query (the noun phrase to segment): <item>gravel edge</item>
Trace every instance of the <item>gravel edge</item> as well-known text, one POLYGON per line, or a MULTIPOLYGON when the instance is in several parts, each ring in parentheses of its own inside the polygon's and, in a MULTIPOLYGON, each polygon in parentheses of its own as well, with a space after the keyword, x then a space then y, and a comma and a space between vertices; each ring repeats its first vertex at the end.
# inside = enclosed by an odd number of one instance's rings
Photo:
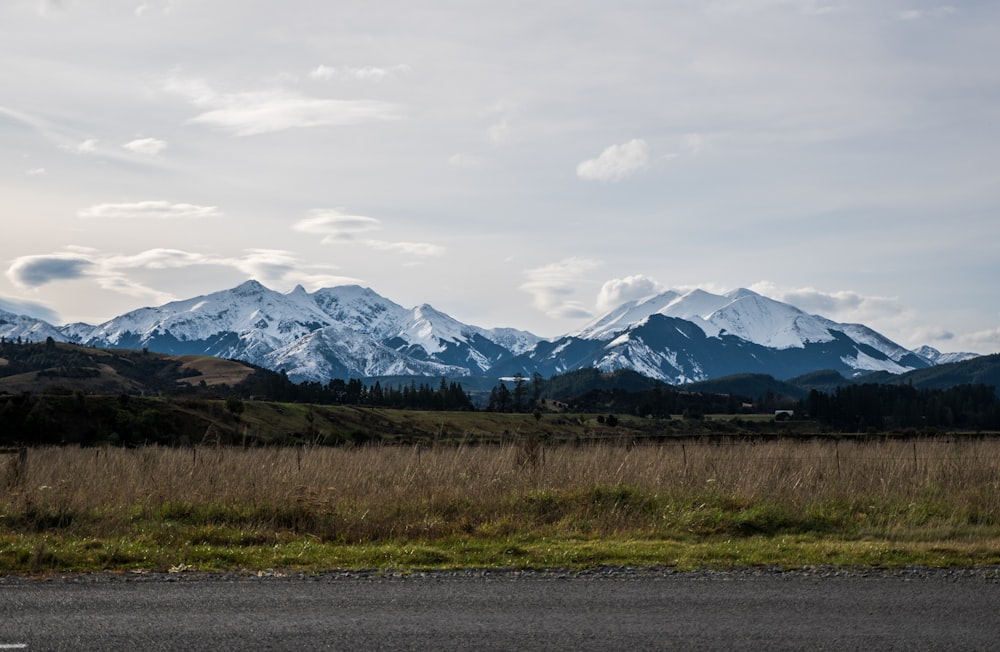
POLYGON ((326 582, 345 581, 445 581, 455 579, 478 579, 498 581, 535 580, 646 580, 654 578, 669 578, 687 581, 738 581, 764 577, 794 580, 809 580, 853 578, 890 579, 909 581, 965 582, 972 581, 1000 584, 1000 566, 956 568, 913 567, 897 568, 817 566, 786 569, 775 567, 744 567, 728 569, 679 570, 671 567, 603 566, 584 570, 559 569, 479 568, 436 570, 368 569, 315 571, 251 570, 223 572, 182 571, 178 572, 143 570, 121 572, 20 574, 0 576, 0 586, 47 582, 72 583, 184 582, 236 582, 291 581, 326 582))

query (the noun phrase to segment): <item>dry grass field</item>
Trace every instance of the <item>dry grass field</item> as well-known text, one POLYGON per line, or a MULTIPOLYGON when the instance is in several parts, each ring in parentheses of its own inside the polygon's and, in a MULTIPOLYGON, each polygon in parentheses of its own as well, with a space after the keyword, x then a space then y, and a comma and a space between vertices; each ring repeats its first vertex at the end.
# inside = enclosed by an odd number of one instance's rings
POLYGON ((188 355, 171 356, 171 358, 182 362, 181 369, 185 371, 190 370, 197 371, 199 375, 179 379, 177 382, 189 385, 196 385, 202 382, 209 386, 222 385, 236 386, 253 374, 253 369, 239 362, 206 356, 188 355))
POLYGON ((940 438, 905 441, 838 442, 829 440, 533 447, 529 444, 496 446, 255 448, 32 449, 17 478, 0 457, 0 478, 8 487, 0 497, 0 570, 175 566, 179 558, 210 568, 285 565, 311 568, 344 565, 582 565, 615 561, 674 565, 848 563, 951 565, 1000 562, 1000 440, 940 438), (286 547, 309 544, 310 554, 289 555, 286 547))

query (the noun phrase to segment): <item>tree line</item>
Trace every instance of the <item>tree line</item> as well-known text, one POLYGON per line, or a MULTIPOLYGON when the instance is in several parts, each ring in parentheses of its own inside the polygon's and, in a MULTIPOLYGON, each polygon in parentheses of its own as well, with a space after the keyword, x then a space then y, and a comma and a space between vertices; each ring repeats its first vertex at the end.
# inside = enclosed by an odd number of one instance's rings
POLYGON ((379 380, 368 386, 359 379, 332 379, 325 384, 314 380, 294 384, 283 369, 280 373, 264 374, 255 382, 240 388, 242 393, 273 401, 284 402, 309 403, 321 405, 364 405, 376 407, 429 410, 473 410, 474 406, 470 397, 459 383, 441 377, 437 384, 416 382, 382 385, 379 380))
POLYGON ((839 387, 832 393, 825 393, 814 390, 799 405, 799 410, 808 417, 844 431, 858 431, 930 427, 939 428, 1000 429, 1000 404, 994 387, 981 384, 964 384, 945 389, 919 389, 909 385, 862 384, 839 387))

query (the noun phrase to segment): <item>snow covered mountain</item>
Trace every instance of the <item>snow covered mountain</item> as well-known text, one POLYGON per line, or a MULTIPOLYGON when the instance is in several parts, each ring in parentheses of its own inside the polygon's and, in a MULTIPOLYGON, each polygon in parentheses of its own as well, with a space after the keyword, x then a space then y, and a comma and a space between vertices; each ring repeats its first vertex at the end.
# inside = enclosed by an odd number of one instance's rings
POLYGON ((276 292, 255 281, 248 281, 235 288, 156 307, 136 310, 89 329, 77 323, 66 329, 65 339, 100 347, 146 348, 171 354, 190 353, 237 359, 274 369, 285 369, 291 379, 327 382, 330 378, 384 375, 434 375, 461 376, 481 374, 498 362, 529 349, 540 339, 526 332, 507 329, 489 330, 463 324, 427 305, 408 310, 367 288, 348 286, 321 289, 311 294, 300 286, 286 294, 276 292))
POLYGON ((925 358, 934 365, 947 364, 955 362, 961 362, 981 356, 979 354, 968 352, 963 352, 943 353, 935 348, 926 345, 920 347, 913 352, 925 358))
POLYGON ((765 373, 784 379, 820 369, 834 369, 849 377, 873 371, 887 371, 896 374, 931 365, 931 361, 904 348, 863 325, 837 323, 743 288, 719 296, 699 289, 683 294, 671 291, 628 302, 593 321, 578 332, 551 343, 540 344, 534 351, 501 366, 505 373, 535 371, 548 375, 583 367, 594 367, 609 371, 626 368, 672 383, 685 383, 738 373, 765 373))
POLYGON ((171 354, 191 353, 237 359, 277 370, 284 369, 293 380, 326 382, 330 379, 398 375, 462 377, 472 375, 501 376, 538 373, 548 376, 589 366, 610 371, 625 368, 674 384, 704 380, 737 373, 765 373, 783 379, 829 368, 849 377, 876 371, 899 373, 974 356, 970 354, 943 354, 927 346, 911 352, 862 324, 841 324, 742 288, 719 296, 699 289, 685 293, 670 291, 622 304, 578 331, 552 341, 512 328, 485 329, 465 324, 426 304, 407 309, 367 288, 352 286, 326 288, 310 293, 300 286, 287 293, 278 293, 252 280, 231 289, 130 312, 99 325, 73 324, 57 328, 41 320, 0 312, 0 337, 38 341, 48 337, 99 347, 144 348, 171 354))
POLYGON ((56 340, 61 340, 65 339, 60 330, 44 321, 28 316, 15 314, 0 310, 0 337, 7 341, 29 341, 34 342, 43 341, 50 337, 56 340))

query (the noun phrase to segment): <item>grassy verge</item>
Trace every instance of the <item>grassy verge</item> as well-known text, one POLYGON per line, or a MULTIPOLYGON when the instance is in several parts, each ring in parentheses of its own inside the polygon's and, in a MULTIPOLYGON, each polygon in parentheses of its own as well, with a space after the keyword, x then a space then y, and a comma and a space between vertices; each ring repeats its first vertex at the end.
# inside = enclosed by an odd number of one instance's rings
POLYGON ((608 564, 671 566, 680 568, 768 565, 787 567, 822 564, 849 566, 959 566, 1000 564, 1000 441, 945 439, 914 442, 858 442, 691 443, 638 446, 549 447, 538 451, 521 446, 272 449, 34 449, 0 498, 0 573, 113 570, 225 570, 369 568, 415 569, 468 567, 583 568, 608 564))

